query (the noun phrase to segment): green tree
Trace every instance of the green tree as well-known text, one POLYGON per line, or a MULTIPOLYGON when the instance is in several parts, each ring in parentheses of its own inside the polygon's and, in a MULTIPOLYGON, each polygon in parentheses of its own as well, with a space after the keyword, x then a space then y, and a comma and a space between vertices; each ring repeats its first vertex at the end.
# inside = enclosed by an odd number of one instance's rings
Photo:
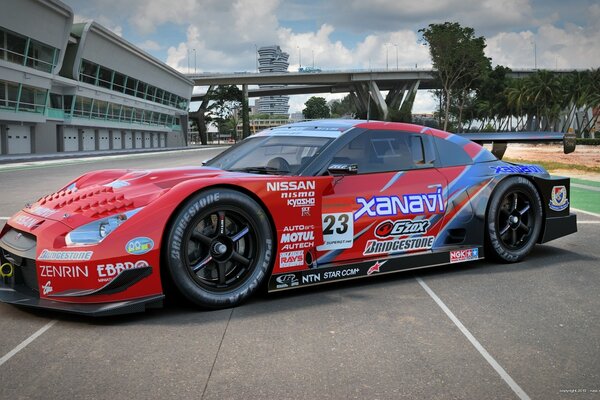
POLYGON ((443 129, 447 129, 450 117, 450 107, 453 99, 457 101, 458 116, 457 121, 459 126, 465 102, 476 81, 490 69, 490 61, 483 52, 486 46, 484 37, 475 37, 473 28, 463 27, 459 23, 446 22, 442 24, 431 24, 426 28, 420 29, 424 40, 428 45, 436 76, 442 86, 443 106, 442 114, 444 119, 443 129))
POLYGON ((238 120, 237 111, 242 106, 243 96, 242 92, 236 85, 220 85, 208 91, 205 96, 208 96, 209 104, 207 108, 208 114, 205 118, 206 122, 214 121, 217 125, 220 133, 225 133, 235 135, 235 131, 232 133, 230 128, 233 123, 237 124, 238 120))
POLYGON ((305 107, 302 112, 305 119, 315 119, 330 118, 330 110, 326 102, 325 98, 321 97, 314 96, 305 101, 305 107))
POLYGON ((357 113, 357 109, 351 95, 347 95, 341 99, 336 99, 329 101, 328 105, 331 111, 331 116, 334 118, 348 117, 353 118, 357 113))

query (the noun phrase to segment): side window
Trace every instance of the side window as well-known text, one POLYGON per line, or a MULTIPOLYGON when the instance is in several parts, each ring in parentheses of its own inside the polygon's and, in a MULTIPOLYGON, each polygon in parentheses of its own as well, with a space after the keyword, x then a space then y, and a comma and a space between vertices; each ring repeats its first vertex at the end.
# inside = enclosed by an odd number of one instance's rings
POLYGON ((427 145, 420 136, 405 132, 391 131, 367 131, 354 139, 338 151, 332 159, 331 164, 356 164, 358 168, 358 174, 376 173, 415 169, 433 166, 433 151, 427 149, 427 145))
POLYGON ((473 164, 472 158, 464 151, 463 147, 452 142, 451 141, 436 137, 434 137, 435 144, 442 167, 446 167, 466 165, 473 164))

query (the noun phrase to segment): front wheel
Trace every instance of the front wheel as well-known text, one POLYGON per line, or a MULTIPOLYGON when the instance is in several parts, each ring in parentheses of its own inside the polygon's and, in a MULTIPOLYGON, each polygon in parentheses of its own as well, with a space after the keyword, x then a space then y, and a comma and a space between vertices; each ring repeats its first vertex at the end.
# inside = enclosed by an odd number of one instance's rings
POLYGON ((539 236, 542 223, 542 203, 536 187, 528 179, 521 177, 510 177, 499 183, 492 195, 486 219, 488 247, 493 257, 504 262, 519 262, 531 251, 539 236))
POLYGON ((269 269, 272 257, 273 235, 268 218, 261 206, 247 195, 231 189, 212 189, 199 193, 186 202, 174 219, 169 232, 167 245, 169 273, 176 287, 188 299, 201 307, 214 309, 235 306, 248 298, 261 284, 269 269))

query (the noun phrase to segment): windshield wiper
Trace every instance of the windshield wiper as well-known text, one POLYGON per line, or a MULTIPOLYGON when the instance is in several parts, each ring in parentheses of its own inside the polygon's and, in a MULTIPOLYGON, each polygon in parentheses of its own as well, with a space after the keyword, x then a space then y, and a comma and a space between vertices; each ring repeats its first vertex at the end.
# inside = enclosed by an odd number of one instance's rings
POLYGON ((262 174, 278 175, 279 174, 289 174, 291 171, 284 170, 280 170, 276 168, 267 166, 255 166, 251 167, 247 167, 236 169, 231 169, 228 171, 237 172, 244 172, 262 174))

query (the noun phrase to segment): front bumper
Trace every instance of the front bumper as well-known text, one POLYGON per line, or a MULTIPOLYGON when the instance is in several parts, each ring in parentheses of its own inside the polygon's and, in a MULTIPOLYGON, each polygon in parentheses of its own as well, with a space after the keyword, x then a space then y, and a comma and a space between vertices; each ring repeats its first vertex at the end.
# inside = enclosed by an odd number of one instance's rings
POLYGON ((577 232, 577 223, 576 214, 571 214, 567 216, 553 217, 547 218, 545 222, 544 231, 539 242, 540 243, 545 243, 552 240, 577 232))
POLYGON ((26 291, 18 291, 12 288, 4 287, 0 287, 0 301, 10 304, 27 307, 64 312, 97 317, 132 313, 143 312, 149 308, 158 308, 162 306, 164 295, 157 295, 138 299, 108 303, 93 303, 89 304, 79 303, 68 303, 49 300, 40 298, 26 293, 26 291))

